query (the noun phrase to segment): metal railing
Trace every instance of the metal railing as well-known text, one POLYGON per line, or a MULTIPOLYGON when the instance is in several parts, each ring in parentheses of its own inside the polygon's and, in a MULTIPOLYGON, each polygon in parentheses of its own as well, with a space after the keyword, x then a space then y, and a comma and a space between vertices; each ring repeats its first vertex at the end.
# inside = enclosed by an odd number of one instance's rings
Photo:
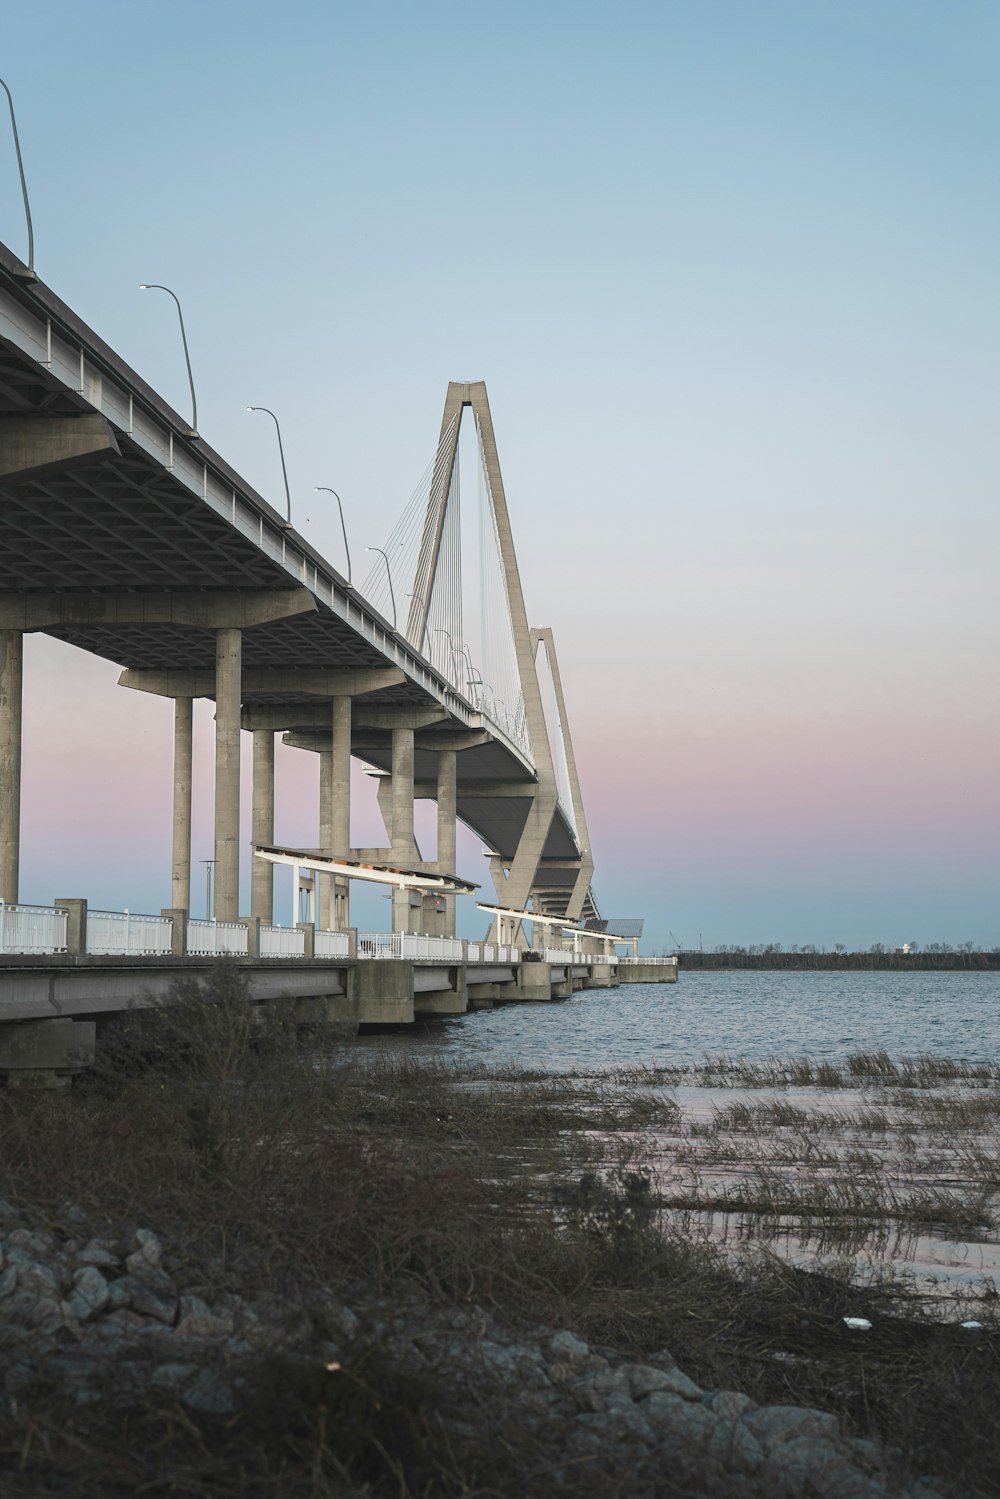
POLYGON ((314 955, 318 958, 348 958, 350 949, 350 940, 349 933, 345 931, 333 931, 317 929, 315 933, 314 946, 314 955))
POLYGON ((262 925, 259 929, 259 956, 264 957, 303 957, 305 953, 305 932, 295 928, 262 925))
POLYGON ((678 963, 677 956, 651 956, 625 957, 619 957, 616 961, 620 964, 647 966, 669 966, 676 967, 678 963))
POLYGON ((572 962, 574 958, 573 950, 545 947, 543 950, 544 961, 551 963, 559 963, 572 962))
POLYGON ((67 913, 64 908, 10 904, 0 901, 0 954, 48 954, 67 951, 67 913))
POLYGON ((131 913, 87 910, 87 954, 97 956, 113 955, 131 956, 169 955, 172 949, 172 919, 160 916, 131 913))
POLYGON ((357 952, 359 958, 432 960, 453 962, 463 960, 463 942, 459 939, 398 933, 358 933, 357 952))
POLYGON ((519 961, 520 954, 517 947, 490 943, 476 943, 470 942, 467 946, 467 961, 471 963, 506 963, 519 961))
POLYGON ((203 919, 193 919, 188 922, 187 951, 189 955, 206 956, 222 956, 226 955, 245 956, 248 950, 248 929, 244 923, 211 921, 203 919))

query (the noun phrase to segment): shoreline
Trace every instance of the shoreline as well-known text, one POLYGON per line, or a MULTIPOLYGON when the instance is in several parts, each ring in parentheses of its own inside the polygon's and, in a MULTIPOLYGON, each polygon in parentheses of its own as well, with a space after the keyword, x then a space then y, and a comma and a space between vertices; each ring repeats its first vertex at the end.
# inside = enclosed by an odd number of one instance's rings
MULTIPOLYGON (((209 1499, 505 1496, 659 1499, 801 1499, 806 1490, 825 1499, 961 1499, 990 1489, 1000 1395, 1000 1334, 993 1306, 941 1322, 927 1317, 911 1287, 892 1277, 856 1284, 844 1257, 845 1234, 870 1234, 871 1215, 942 1212, 914 1173, 910 1197, 879 1195, 888 1178, 875 1153, 879 1141, 925 1128, 930 1165, 942 1139, 973 1139, 996 1128, 1000 1087, 994 1068, 956 1077, 931 1060, 904 1088, 878 1052, 853 1059, 867 1096, 839 1113, 830 1143, 798 1099, 742 1096, 753 1069, 729 1062, 732 1104, 685 1125, 664 1076, 638 1067, 584 1080, 485 1068, 469 1089, 460 1070, 411 1056, 356 1056, 313 1033, 307 1044, 272 1010, 251 1014, 233 974, 161 1011, 138 1012, 109 1039, 92 1075, 64 1094, 0 1093, 0 1166, 10 1204, 0 1225, 1 1478, 10 1497, 189 1493, 209 1499), (791 1209, 839 1226, 840 1247, 808 1269, 772 1252, 763 1225, 780 1233, 791 1209), (700 1213, 720 1202, 757 1222, 756 1238, 735 1254, 694 1229, 700 1213), (847 1196, 830 1196, 830 1175, 840 1159, 847 1196), (740 1184, 740 1195, 704 1169, 712 1163, 740 1184)), ((974 1213, 980 1200, 975 1172, 955 1211, 974 1213)))

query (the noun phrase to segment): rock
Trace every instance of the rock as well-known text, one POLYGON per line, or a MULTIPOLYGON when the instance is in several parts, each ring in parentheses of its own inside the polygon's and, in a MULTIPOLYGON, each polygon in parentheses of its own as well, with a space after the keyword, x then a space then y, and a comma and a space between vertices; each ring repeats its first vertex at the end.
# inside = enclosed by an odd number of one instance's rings
POLYGON ((9 1202, 4 1199, 0 1199, 0 1225, 8 1225, 17 1221, 20 1216, 17 1211, 9 1202))
POLYGON ((746 1394, 730 1391, 717 1391, 705 1395, 704 1402, 717 1420, 733 1422, 741 1419, 747 1411, 757 1409, 755 1404, 746 1394))
POLYGON ((199 1373, 198 1364, 177 1362, 160 1365, 155 1368, 150 1376, 150 1385, 171 1390, 181 1390, 199 1373))
POLYGON ((183 1403, 192 1409, 211 1415, 231 1415, 239 1406, 231 1385, 222 1380, 212 1370, 202 1369, 190 1386, 186 1388, 182 1396, 183 1403))
POLYGON ((59 1379, 66 1383, 77 1385, 85 1384, 90 1380, 98 1378, 102 1371, 102 1363, 97 1359, 85 1357, 74 1358, 65 1356, 54 1355, 45 1360, 44 1371, 49 1377, 59 1379))
POLYGON ((77 1271, 73 1278, 73 1288, 66 1301, 74 1317, 80 1322, 88 1322, 108 1305, 110 1294, 108 1283, 96 1267, 88 1265, 77 1271))
POLYGON ((637 1408, 655 1430, 661 1442, 669 1438, 670 1445, 676 1445, 678 1441, 685 1447, 706 1443, 712 1436, 715 1424, 710 1413, 700 1401, 696 1402, 689 1397, 665 1391, 653 1391, 640 1402, 637 1408))
POLYGON ((172 1281, 163 1272, 150 1268, 141 1273, 130 1273, 111 1283, 109 1287, 109 1302, 113 1310, 128 1309, 166 1324, 172 1324, 176 1318, 178 1307, 178 1297, 172 1281))
POLYGON ((61 1221, 72 1224, 77 1227, 86 1226, 87 1216, 84 1210, 77 1204, 67 1201, 60 1207, 58 1215, 61 1221))
POLYGON ((34 1231, 23 1228, 19 1228, 11 1231, 8 1237, 9 1246, 23 1249, 33 1256, 51 1254, 55 1247, 55 1240, 52 1234, 44 1230, 34 1231))
POLYGON ((127 1256, 125 1262, 127 1269, 133 1273, 142 1271, 144 1268, 159 1269, 162 1259, 162 1246, 160 1240, 150 1230, 138 1229, 134 1235, 135 1251, 127 1256))
POLYGON ((33 1292, 39 1295, 58 1296, 61 1289, 59 1276, 47 1265, 34 1258, 25 1249, 15 1248, 9 1252, 9 1264, 16 1269, 18 1286, 22 1291, 33 1292))
POLYGON ((120 1257, 106 1242, 100 1239, 91 1239, 82 1250, 78 1251, 75 1257, 80 1264, 117 1269, 120 1262, 120 1257))
POLYGON ((612 1370, 608 1369, 585 1374, 567 1381, 567 1392, 581 1411, 597 1412, 606 1408, 609 1397, 613 1394, 624 1395, 632 1404, 632 1397, 629 1384, 629 1377, 625 1369, 612 1370))
POLYGON ((651 1448, 657 1442, 657 1435, 652 1428, 643 1418, 636 1407, 629 1401, 627 1406, 616 1407, 604 1413, 581 1412, 576 1418, 580 1426, 603 1438, 628 1436, 651 1448))
POLYGON ((768 1452, 783 1444, 799 1438, 837 1440, 840 1434, 840 1427, 836 1417, 829 1413, 809 1408, 789 1406, 769 1406, 744 1414, 744 1423, 768 1452))
POLYGON ((807 1435, 795 1435, 772 1448, 758 1475, 767 1491, 777 1499, 803 1499, 817 1495, 827 1499, 856 1499, 848 1484, 856 1481, 869 1486, 859 1494, 858 1499, 868 1499, 879 1493, 880 1485, 871 1486, 871 1481, 852 1468, 841 1444, 826 1437, 807 1435))
POLYGON ((657 1368, 649 1365, 639 1364, 627 1366, 627 1375, 631 1392, 634 1399, 638 1401, 654 1391, 664 1391, 685 1396, 685 1398, 699 1400, 703 1397, 701 1389, 675 1366, 668 1369, 657 1368))
POLYGON ((715 1428, 709 1439, 707 1450, 710 1457, 728 1472, 755 1473, 761 1468, 765 1460, 764 1450, 760 1442, 739 1420, 737 1416, 721 1416, 714 1404, 711 1411, 715 1421, 715 1428))
POLYGON ((692 1402, 701 1402, 703 1395, 701 1388, 678 1368, 658 1370, 659 1379, 655 1387, 645 1399, 650 1399, 661 1393, 672 1396, 676 1396, 692 1402))
POLYGON ((64 1325, 64 1315, 59 1301, 51 1296, 38 1294, 29 1290, 18 1289, 4 1300, 4 1313, 10 1323, 21 1329, 42 1335, 54 1333, 64 1325))
POLYGON ((9 1265, 0 1275, 0 1299, 7 1297, 14 1291, 17 1285, 18 1275, 18 1267, 15 1265, 9 1265))
POLYGON ((588 1358, 590 1354, 589 1345, 568 1331, 564 1330, 556 1333, 549 1338, 547 1346, 551 1357, 554 1361, 565 1362, 570 1362, 575 1359, 588 1358))
POLYGON ((332 1328, 340 1332, 345 1339, 350 1340, 356 1336, 360 1327, 360 1320, 351 1308, 346 1306, 338 1306, 330 1304, 325 1309, 326 1317, 332 1328))

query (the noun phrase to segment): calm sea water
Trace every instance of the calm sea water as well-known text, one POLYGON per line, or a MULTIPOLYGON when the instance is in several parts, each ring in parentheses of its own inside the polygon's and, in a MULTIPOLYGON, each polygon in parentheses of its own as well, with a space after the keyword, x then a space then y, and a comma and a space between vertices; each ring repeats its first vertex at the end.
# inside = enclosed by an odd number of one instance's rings
POLYGON ((1000 973, 722 972, 683 972, 677 985, 627 985, 616 989, 582 991, 562 1003, 508 1005, 383 1036, 362 1039, 361 1045, 444 1055, 457 1062, 506 1064, 557 1071, 598 1071, 623 1064, 688 1065, 722 1054, 745 1060, 800 1056, 837 1061, 860 1049, 884 1049, 894 1058, 931 1054, 975 1063, 1000 1059, 1000 973))

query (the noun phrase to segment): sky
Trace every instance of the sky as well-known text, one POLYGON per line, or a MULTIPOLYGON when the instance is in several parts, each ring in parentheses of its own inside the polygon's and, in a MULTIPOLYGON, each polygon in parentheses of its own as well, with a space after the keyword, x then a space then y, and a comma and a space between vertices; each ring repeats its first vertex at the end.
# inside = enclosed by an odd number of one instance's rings
MULTIPOLYGON (((280 509, 284 501, 272 426, 244 409, 262 403, 280 413, 297 528, 341 569, 339 520, 312 485, 339 490, 354 551, 383 543, 432 455, 448 380, 486 379, 530 621, 554 629, 596 862, 595 889, 604 914, 645 916, 647 949, 758 943, 998 943, 997 598, 1000 348, 998 155, 1000 11, 992 0, 680 0, 469 5, 239 0, 54 0, 5 15, 1 74, 14 92, 41 276, 178 410, 186 410, 186 377, 169 299, 139 293, 139 281, 164 281, 183 299, 203 436, 280 509)), ((96 906, 156 910, 169 902, 171 705, 116 688, 117 669, 36 635, 26 645, 22 899, 86 894, 96 906)), ((315 757, 279 751, 277 838, 290 844, 317 838, 315 757)), ((211 705, 197 713, 194 859, 211 857, 211 705)), ((11 140, 0 131, 0 239, 23 254, 24 225, 11 140)), ((353 840, 380 841, 370 785, 358 769, 353 840)), ((487 878, 479 844, 462 837, 462 873, 487 878)), ((357 919, 385 927, 387 912, 363 897, 357 919)))

